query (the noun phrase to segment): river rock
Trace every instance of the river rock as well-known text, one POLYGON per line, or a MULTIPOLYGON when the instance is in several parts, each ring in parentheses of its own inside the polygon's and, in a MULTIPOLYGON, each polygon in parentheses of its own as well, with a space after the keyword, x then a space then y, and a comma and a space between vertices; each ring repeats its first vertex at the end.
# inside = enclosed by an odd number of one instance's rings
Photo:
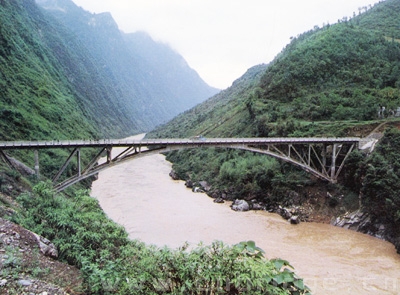
POLYGON ((212 202, 217 203, 224 203, 225 202, 222 197, 219 197, 213 200, 215 201, 212 202))
POLYGON ((279 206, 279 208, 277 212, 280 215, 285 219, 288 220, 292 217, 292 213, 287 208, 283 208, 279 206))
POLYGON ((200 181, 199 184, 205 192, 206 192, 210 191, 211 187, 211 185, 206 181, 200 181))
POLYGON ((356 211, 341 217, 336 218, 331 224, 335 226, 342 227, 346 229, 347 229, 364 232, 363 231, 362 229, 366 229, 370 227, 371 223, 371 220, 369 215, 359 210, 356 211))
POLYGON ((235 200, 233 204, 232 205, 232 210, 237 211, 247 211, 251 208, 250 207, 247 201, 243 200, 237 200, 239 199, 235 200))
POLYGON ((22 286, 29 286, 33 283, 29 280, 22 280, 22 279, 18 281, 18 284, 22 286))
POLYGON ((344 216, 339 217, 335 219, 331 222, 332 225, 356 231, 370 235, 380 239, 386 240, 394 244, 397 251, 400 255, 400 238, 397 233, 397 229, 393 229, 393 225, 385 223, 384 219, 371 218, 369 214, 361 211, 361 210, 354 211, 356 212, 349 213, 344 216))
POLYGON ((171 173, 170 171, 169 175, 173 180, 179 180, 179 178, 177 174, 174 170, 171 170, 171 173))
POLYGON ((203 191, 200 187, 195 186, 192 188, 192 192, 197 193, 204 193, 204 189, 203 191))
POLYGON ((265 210, 265 206, 264 205, 260 203, 255 203, 255 202, 251 204, 252 211, 253 210, 265 210))
POLYGON ((193 188, 193 183, 189 178, 187 181, 186 179, 185 186, 188 188, 193 188))
POLYGON ((300 220, 299 216, 292 216, 289 221, 290 221, 291 224, 299 224, 300 222, 300 220))

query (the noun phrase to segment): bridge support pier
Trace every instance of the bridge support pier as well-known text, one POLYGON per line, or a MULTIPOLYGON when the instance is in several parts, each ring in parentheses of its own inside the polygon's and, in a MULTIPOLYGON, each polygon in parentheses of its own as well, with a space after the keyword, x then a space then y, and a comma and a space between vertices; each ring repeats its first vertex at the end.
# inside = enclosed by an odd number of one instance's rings
POLYGON ((39 154, 38 150, 34 150, 34 160, 35 164, 34 168, 37 179, 40 179, 40 175, 39 158, 39 154))
POLYGON ((77 150, 77 172, 78 176, 81 176, 81 155, 79 147, 77 150))
POLYGON ((337 155, 336 154, 337 144, 333 144, 332 153, 331 171, 331 178, 334 182, 336 179, 335 180, 336 165, 336 159, 337 155))

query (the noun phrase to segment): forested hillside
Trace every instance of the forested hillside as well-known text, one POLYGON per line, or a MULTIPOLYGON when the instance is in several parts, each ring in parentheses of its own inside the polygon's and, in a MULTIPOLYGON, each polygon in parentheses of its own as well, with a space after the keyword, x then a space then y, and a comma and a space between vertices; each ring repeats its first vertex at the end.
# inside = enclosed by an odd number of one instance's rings
MULTIPOLYGON (((400 44, 399 39, 400 1, 388 0, 354 14, 352 18, 343 18, 336 24, 328 24, 321 28, 316 26, 311 30, 293 38, 270 64, 253 68, 228 89, 178 117, 153 132, 150 136, 168 137, 202 135, 206 137, 256 137, 349 136, 366 136, 380 124, 389 120, 394 121, 383 126, 398 126, 396 119, 400 114, 396 111, 400 106, 400 44)), ((360 203, 363 211, 370 213, 374 221, 386 224, 386 237, 400 247, 398 240, 400 224, 400 199, 396 189, 400 173, 396 167, 400 153, 391 147, 390 142, 396 143, 400 137, 400 133, 393 128, 386 136, 372 158, 355 151, 342 173, 338 185, 328 185, 287 164, 281 163, 274 159, 242 152, 211 149, 207 150, 174 152, 167 156, 173 162, 176 174, 183 179, 189 179, 193 182, 206 180, 213 186, 212 197, 241 198, 260 201, 273 211, 280 206, 309 205, 329 222, 330 218, 359 208, 360 203), (315 205, 316 199, 327 205, 326 209, 315 205), (320 198, 328 194, 333 195, 332 199, 320 198), (381 171, 387 171, 383 180, 381 171), (388 192, 382 197, 382 191, 388 192)), ((373 234, 378 230, 372 225, 365 231, 373 234)))
POLYGON ((109 13, 91 14, 78 7, 71 0, 38 1, 44 8, 38 7, 33 0, 21 1, 7 1, 1 1, 0 10, 1 18, 0 22, 1 38, 0 50, 1 104, 0 136, 3 140, 30 139, 57 139, 80 138, 119 137, 146 131, 215 94, 217 90, 210 87, 186 64, 182 57, 167 46, 158 44, 148 37, 146 45, 132 35, 127 41, 124 34, 120 31, 109 13))
MULTIPOLYGON (((2 1, 0 7, 0 72, 1 78, 0 97, 1 105, 0 136, 2 140, 61 138, 67 138, 74 134, 78 137, 94 137, 100 135, 99 128, 94 123, 93 113, 82 107, 84 103, 73 88, 56 54, 57 52, 66 58, 71 55, 70 64, 77 64, 71 51, 67 50, 59 34, 54 28, 52 23, 47 21, 33 1, 2 1), (53 44, 58 49, 55 53, 47 43, 53 44)), ((111 117, 103 116, 107 125, 111 117)), ((115 116, 121 115, 116 108, 115 116)), ((108 124, 108 132, 112 130, 108 124)), ((115 131, 121 132, 121 128, 115 131)))

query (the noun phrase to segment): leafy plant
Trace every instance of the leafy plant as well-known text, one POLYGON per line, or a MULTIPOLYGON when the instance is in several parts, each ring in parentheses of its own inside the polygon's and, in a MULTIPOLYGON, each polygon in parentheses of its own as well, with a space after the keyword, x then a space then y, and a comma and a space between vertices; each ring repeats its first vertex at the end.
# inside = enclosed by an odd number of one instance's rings
POLYGON ((18 200, 25 209, 13 218, 22 225, 52 240, 59 249, 60 257, 81 269, 85 284, 88 293, 103 294, 209 294, 308 294, 309 290, 294 273, 277 266, 280 262, 267 260, 263 255, 264 251, 255 245, 253 241, 242 242, 234 246, 228 246, 219 241, 207 246, 201 244, 189 250, 187 245, 175 250, 166 247, 161 249, 153 246, 148 246, 138 241, 130 241, 124 229, 107 218, 99 206, 96 200, 88 196, 85 191, 81 191, 71 198, 55 193, 51 188, 51 184, 42 182, 35 186, 33 194, 22 194, 18 200))

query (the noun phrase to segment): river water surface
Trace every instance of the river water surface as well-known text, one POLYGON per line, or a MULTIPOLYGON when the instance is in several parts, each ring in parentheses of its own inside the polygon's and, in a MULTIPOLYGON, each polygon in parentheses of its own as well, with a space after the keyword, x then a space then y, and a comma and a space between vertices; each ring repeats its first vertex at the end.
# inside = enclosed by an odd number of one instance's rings
POLYGON ((92 196, 98 199, 102 208, 111 219, 125 227, 131 239, 139 239, 146 243, 175 248, 183 245, 186 241, 195 246, 201 241, 208 244, 215 240, 220 240, 232 245, 247 240, 254 240, 266 253, 267 258, 281 258, 289 261, 294 267, 297 274, 305 279, 305 283, 312 289, 312 293, 320 295, 331 294, 351 295, 358 294, 400 294, 400 258, 392 244, 363 234, 325 224, 307 223, 292 225, 277 215, 261 211, 235 212, 230 209, 229 204, 216 204, 205 194, 194 193, 185 187, 183 181, 173 181, 168 175, 172 166, 161 154, 137 159, 106 170, 100 173, 98 180, 93 183, 92 196))

